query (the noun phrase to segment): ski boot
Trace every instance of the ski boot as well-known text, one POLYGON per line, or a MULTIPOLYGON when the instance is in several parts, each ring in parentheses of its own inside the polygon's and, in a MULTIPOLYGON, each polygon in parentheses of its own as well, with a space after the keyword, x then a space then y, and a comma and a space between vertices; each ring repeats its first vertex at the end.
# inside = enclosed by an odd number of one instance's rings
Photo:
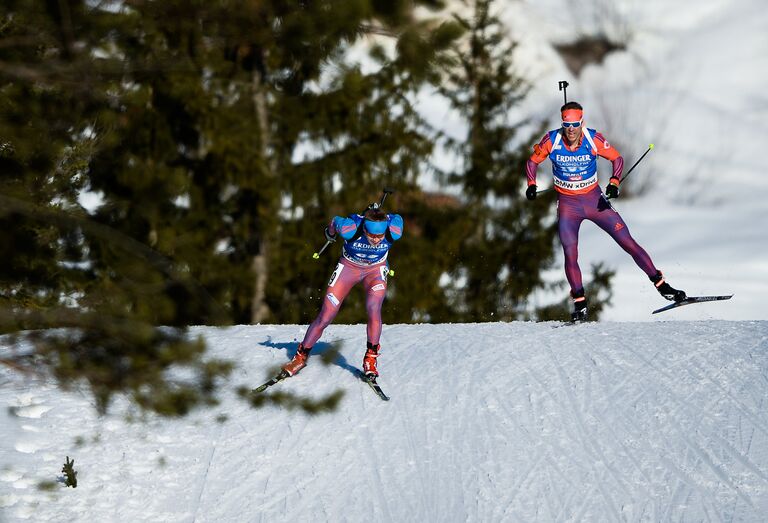
POLYGON ((377 368, 377 359, 379 355, 380 344, 374 345, 367 341, 367 350, 364 357, 363 364, 363 372, 365 377, 369 379, 378 377, 379 375, 377 368))
POLYGON ((587 321, 588 314, 587 313, 587 300, 584 293, 583 288, 575 293, 571 291, 571 296, 573 300, 574 304, 574 310, 571 314, 571 321, 575 323, 587 321))
POLYGON ((656 275, 650 278, 651 281, 655 286, 658 292, 667 300, 678 302, 685 300, 687 296, 684 291, 675 289, 666 282, 661 271, 657 271, 656 275))
POLYGON ((312 347, 305 347, 300 343, 296 353, 291 361, 284 365, 282 368, 289 376, 293 376, 306 366, 306 363, 312 347))

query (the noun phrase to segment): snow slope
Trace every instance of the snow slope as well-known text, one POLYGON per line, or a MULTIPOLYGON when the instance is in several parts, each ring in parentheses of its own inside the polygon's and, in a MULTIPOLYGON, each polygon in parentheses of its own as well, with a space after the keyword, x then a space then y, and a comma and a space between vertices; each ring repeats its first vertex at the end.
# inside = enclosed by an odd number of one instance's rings
POLYGON ((86 393, 61 393, 47 379, 22 376, 0 365, 0 521, 176 522, 339 521, 413 522, 500 521, 765 521, 768 507, 768 321, 648 323, 599 323, 555 328, 558 323, 530 323, 385 326, 381 384, 393 399, 383 403, 352 373, 362 358, 365 326, 330 326, 323 340, 342 342, 341 356, 327 367, 315 357, 301 374, 274 387, 318 399, 340 388, 345 395, 337 412, 314 416, 270 407, 254 411, 232 392, 239 385, 256 386, 290 357, 304 328, 297 326, 242 326, 223 329, 194 328, 208 339, 213 354, 239 362, 220 407, 178 420, 147 419, 146 423, 129 423, 120 414, 125 405, 99 420, 86 393), (36 485, 58 477, 66 455, 74 459, 80 486, 42 491, 36 485))

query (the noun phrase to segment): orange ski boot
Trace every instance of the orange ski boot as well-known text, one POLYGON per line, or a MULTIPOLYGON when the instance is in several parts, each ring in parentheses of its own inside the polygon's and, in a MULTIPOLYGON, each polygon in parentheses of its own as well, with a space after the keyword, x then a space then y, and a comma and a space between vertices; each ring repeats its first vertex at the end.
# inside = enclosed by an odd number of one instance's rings
POLYGON ((363 372, 366 377, 378 377, 379 375, 377 368, 377 359, 379 355, 380 344, 373 345, 369 341, 367 344, 367 350, 364 357, 363 364, 363 372))
POLYGON ((305 347, 300 343, 297 351, 292 360, 283 366, 282 369, 291 376, 296 374, 306 366, 309 355, 312 348, 305 347))

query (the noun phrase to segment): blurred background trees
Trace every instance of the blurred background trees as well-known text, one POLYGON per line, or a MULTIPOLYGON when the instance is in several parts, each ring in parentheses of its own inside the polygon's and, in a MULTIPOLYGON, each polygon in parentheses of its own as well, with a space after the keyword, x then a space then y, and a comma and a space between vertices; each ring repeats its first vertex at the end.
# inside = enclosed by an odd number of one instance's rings
MULTIPOLYGON (((195 405, 214 402, 217 384, 232 366, 205 358, 203 340, 190 339, 186 327, 197 324, 308 323, 315 315, 337 251, 315 263, 310 256, 323 241, 322 230, 333 215, 360 211, 388 185, 398 190, 386 207, 405 216, 406 234, 393 253, 394 277, 385 311, 387 323, 418 321, 483 321, 535 317, 525 298, 543 284, 542 273, 553 261, 553 204, 547 201, 522 202, 523 165, 531 139, 517 136, 519 122, 508 122, 507 113, 525 94, 525 82, 513 72, 512 43, 491 11, 493 1, 474 1, 462 15, 450 17, 439 0, 321 2, 164 0, 160 1, 8 0, 0 10, 0 300, 0 331, 23 343, 13 363, 49 367, 65 386, 85 378, 104 411, 114 391, 126 392, 142 407, 169 415, 182 414, 195 405), (467 123, 466 139, 449 139, 424 121, 415 102, 424 90, 444 96, 467 123), (462 159, 455 172, 437 174, 431 159, 438 142, 462 159), (446 192, 424 192, 421 181, 433 174, 445 183, 446 192)), ((337 322, 364 321, 361 293, 352 293, 337 322)))

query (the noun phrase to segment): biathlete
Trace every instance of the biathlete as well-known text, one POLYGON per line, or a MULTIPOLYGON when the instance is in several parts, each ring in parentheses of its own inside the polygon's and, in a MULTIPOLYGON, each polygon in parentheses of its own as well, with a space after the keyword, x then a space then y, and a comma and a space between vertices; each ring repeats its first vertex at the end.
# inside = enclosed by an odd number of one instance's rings
POLYGON ((539 143, 534 146, 534 152, 526 163, 527 184, 526 197, 533 201, 537 195, 536 174, 537 166, 549 157, 552 164, 554 187, 558 195, 558 233, 564 252, 566 277, 570 286, 570 294, 574 302, 573 321, 583 321, 587 319, 587 304, 578 261, 578 232, 583 219, 590 220, 604 230, 632 257, 639 268, 645 272, 660 294, 669 301, 680 301, 686 299, 686 293, 673 288, 666 282, 662 273, 656 268, 647 252, 633 239, 624 221, 605 196, 612 198, 618 197, 624 161, 618 151, 598 131, 583 126, 583 107, 575 102, 569 102, 561 107, 562 127, 546 133, 539 143), (604 195, 599 186, 597 175, 597 156, 612 161, 613 171, 604 195))
POLYGON ((330 279, 319 315, 311 324, 293 359, 282 367, 291 377, 305 367, 312 348, 321 336, 325 328, 333 321, 350 290, 357 284, 362 282, 366 293, 367 329, 367 348, 363 361, 363 373, 368 377, 378 377, 377 360, 380 350, 380 337, 382 329, 381 312, 386 293, 389 270, 387 258, 391 245, 403 235, 403 218, 397 214, 387 214, 377 208, 366 210, 364 215, 355 214, 345 217, 335 216, 325 231, 327 240, 334 241, 338 233, 344 241, 342 255, 330 279))

